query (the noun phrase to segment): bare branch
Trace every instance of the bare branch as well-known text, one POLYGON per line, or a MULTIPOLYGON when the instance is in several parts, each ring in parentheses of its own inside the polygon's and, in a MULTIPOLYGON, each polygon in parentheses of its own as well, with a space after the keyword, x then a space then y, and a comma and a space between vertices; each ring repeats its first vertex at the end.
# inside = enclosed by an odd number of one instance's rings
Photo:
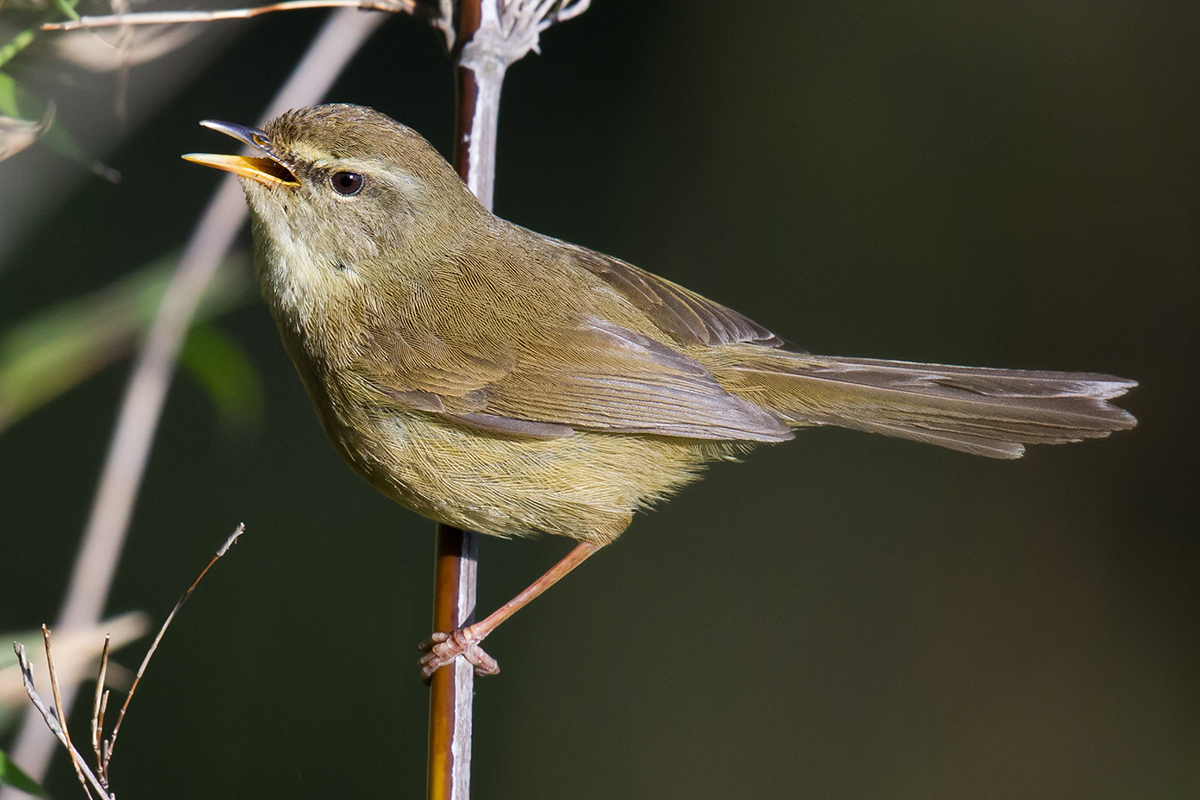
MULTIPOLYGON (((130 51, 134 38, 133 26, 126 23, 119 26, 116 38, 117 68, 116 94, 114 100, 114 107, 115 115, 122 125, 127 124, 128 94, 129 77, 131 68, 130 51)), ((127 16, 129 12, 129 0, 111 0, 112 8, 115 15, 122 16, 127 16)))
POLYGON ((79 780, 89 798, 93 797, 89 784, 93 785, 103 798, 112 799, 108 789, 107 773, 119 728, 138 684, 169 625, 200 582, 215 563, 228 551, 245 529, 244 524, 239 524, 179 599, 163 624, 144 658, 128 693, 110 737, 106 741, 103 736, 103 720, 107 705, 109 694, 104 688, 107 671, 111 637, 106 635, 101 657, 91 723, 91 744, 97 760, 97 772, 93 774, 73 745, 65 722, 67 706, 62 699, 51 646, 51 634, 46 625, 42 626, 48 668, 55 705, 55 712, 48 709, 34 687, 32 672, 22 644, 14 643, 26 692, 48 727, 68 752, 79 780))
POLYGON ((89 800, 92 796, 83 772, 87 768, 78 752, 73 746, 66 721, 67 717, 62 700, 51 645, 51 633, 48 627, 43 624, 42 628, 46 658, 53 698, 54 698, 56 715, 60 723, 61 737, 69 753, 78 778, 89 800))
POLYGON ((239 523, 233 533, 218 550, 201 572, 181 596, 167 617, 153 641, 136 673, 134 680, 120 709, 110 737, 108 741, 102 764, 102 772, 106 773, 115 745, 120 728, 131 700, 147 667, 167 629, 199 583, 215 563, 224 555, 246 529, 244 523, 239 523))
POLYGON ((32 671, 23 645, 13 642, 14 651, 17 656, 24 686, 32 703, 42 716, 46 725, 68 751, 75 767, 77 776, 89 800, 93 797, 88 785, 89 779, 101 795, 102 800, 111 800, 95 776, 86 765, 78 752, 72 745, 63 720, 59 692, 54 669, 49 630, 43 625, 43 632, 51 684, 55 699, 56 711, 50 710, 37 692, 34 685, 32 671))
POLYGON ((110 648, 111 636, 106 634, 103 649, 101 654, 98 674, 96 684, 91 722, 91 742, 95 757, 100 780, 107 786, 107 778, 101 751, 101 743, 103 739, 103 716, 106 709, 108 693, 104 690, 106 680, 110 648))
MULTIPOLYGON (((77 764, 82 773, 81 780, 85 777, 96 790, 102 800, 114 800, 98 779, 86 765, 78 753, 71 745, 59 718, 48 708, 36 690, 30 665, 23 645, 14 642, 14 651, 17 655, 24 685, 29 698, 42 717, 47 727, 70 752, 73 762, 77 764)), ((90 798, 92 796, 85 782, 84 788, 90 798)))
POLYGON ((285 2, 257 7, 210 11, 187 11, 145 12, 96 16, 83 16, 78 19, 43 24, 40 29, 48 31, 67 31, 88 28, 98 28, 125 25, 160 25, 247 19, 274 12, 322 8, 353 8, 362 10, 414 14, 417 7, 415 0, 289 0, 285 2))

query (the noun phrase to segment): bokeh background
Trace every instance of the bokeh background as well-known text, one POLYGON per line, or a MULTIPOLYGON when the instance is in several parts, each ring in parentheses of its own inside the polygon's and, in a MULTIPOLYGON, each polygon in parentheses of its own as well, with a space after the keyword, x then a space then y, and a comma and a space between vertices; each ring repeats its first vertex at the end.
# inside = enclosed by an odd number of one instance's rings
MULTIPOLYGON (((982 365, 1109 372, 1143 382, 1126 400, 1140 427, 1104 441, 1035 450, 1006 463, 846 431, 818 430, 711 472, 488 639, 504 673, 477 683, 473 784, 477 798, 1200 798, 1200 441, 1194 416, 1200 384, 1200 7, 1188 0, 843 3, 596 0, 590 12, 543 35, 543 51, 511 69, 501 116, 496 211, 520 224, 625 258, 728 304, 814 352, 982 365)), ((234 523, 245 520, 249 534, 209 577, 168 634, 123 728, 113 781, 120 797, 419 797, 423 791, 428 697, 418 678, 415 644, 429 633, 434 526, 379 496, 340 462, 324 439, 265 309, 254 299, 215 322, 245 350, 264 384, 264 414, 251 428, 224 427, 204 391, 185 374, 175 381, 108 610, 164 614, 234 523)), ((131 119, 122 129, 112 112, 113 75, 67 74, 32 60, 26 77, 60 89, 59 116, 125 176, 116 186, 59 163, 41 144, 4 163, 4 228, 0 328, 106 284, 181 245, 219 177, 177 157, 222 146, 197 120, 254 121, 322 19, 318 11, 214 28, 166 67, 135 67, 130 78, 131 119)), ((14 425, 0 437, 0 630, 28 629, 55 618, 127 371, 123 361, 14 425)), ((400 16, 374 37, 329 97, 377 107, 450 149, 453 81, 436 34, 400 16)), ((497 607, 568 550, 566 540, 483 541, 479 607, 497 607)), ((79 791, 60 756, 47 785, 57 798, 79 791)), ((118 657, 135 667, 144 643, 118 657)))

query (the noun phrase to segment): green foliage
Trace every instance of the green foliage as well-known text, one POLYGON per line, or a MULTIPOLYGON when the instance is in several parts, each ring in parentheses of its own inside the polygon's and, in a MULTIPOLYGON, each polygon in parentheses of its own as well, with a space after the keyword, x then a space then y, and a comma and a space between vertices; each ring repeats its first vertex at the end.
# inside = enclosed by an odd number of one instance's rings
POLYGON ((15 36, 7 43, 0 48, 0 66, 4 65, 33 42, 37 35, 38 31, 36 27, 31 27, 22 31, 15 36))
POLYGON ((72 20, 79 21, 80 15, 74 10, 75 0, 54 0, 55 6, 59 11, 72 20))
POLYGON ((236 429, 250 427, 261 419, 264 403, 264 394, 260 378, 238 344, 225 334, 209 324, 197 324, 191 331, 181 355, 181 363, 198 381, 205 390, 216 407, 222 423, 236 429))
POLYGON ((18 86, 15 80, 10 76, 0 71, 0 115, 12 117, 20 117, 20 112, 17 100, 18 86))
MULTIPOLYGON (((0 337, 0 431, 128 353, 151 323, 177 261, 174 255, 154 263, 93 294, 65 302, 20 323, 0 337)), ((219 409, 237 419, 246 420, 261 403, 261 391, 247 362, 230 342, 215 344, 214 334, 201 334, 201 342, 189 360, 219 409), (233 400, 230 395, 246 392, 247 400, 233 400)), ((243 259, 237 258, 223 264, 198 309, 197 320, 209 319, 248 298, 243 259)))
POLYGON ((4 752, 0 750, 0 786, 8 785, 27 793, 42 797, 48 797, 43 788, 35 781, 18 768, 4 752))
MULTIPOLYGON (((0 67, 2 67, 35 40, 41 31, 39 27, 42 22, 50 22, 55 14, 48 10, 36 23, 22 30, 7 43, 0 48, 0 67)), ((55 0, 54 9, 72 19, 79 19, 74 9, 78 0, 55 0)))

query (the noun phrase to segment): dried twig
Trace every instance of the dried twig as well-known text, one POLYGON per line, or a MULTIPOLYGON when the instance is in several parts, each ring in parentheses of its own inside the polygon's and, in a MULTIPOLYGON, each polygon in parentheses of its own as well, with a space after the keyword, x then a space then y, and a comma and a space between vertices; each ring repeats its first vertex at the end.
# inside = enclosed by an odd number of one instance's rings
POLYGON ((107 772, 120 728, 130 703, 148 665, 171 622, 211 567, 224 555, 246 529, 244 523, 240 523, 226 541, 218 550, 194 581, 181 596, 164 622, 143 659, 119 712, 111 734, 108 740, 102 762, 102 775, 107 779, 107 772))
MULTIPOLYGON (((41 715, 46 726, 59 740, 62 745, 67 748, 82 780, 86 779, 96 791, 102 800, 112 800, 111 796, 105 789, 95 774, 88 768, 79 754, 72 746, 59 717, 48 708, 36 690, 31 667, 23 645, 14 642, 14 651, 17 656, 25 689, 33 705, 41 715)), ((85 782, 84 788, 90 798, 92 795, 85 782)))
POLYGON ((102 745, 104 740, 103 725, 109 694, 105 688, 107 675, 111 636, 106 634, 105 641, 100 658, 94 698, 93 711, 91 722, 91 741, 100 778, 107 787, 107 776, 104 767, 105 760, 102 745))
POLYGON ((417 7, 415 0, 289 0, 265 6, 211 11, 176 11, 125 13, 97 16, 83 16, 78 19, 42 24, 41 29, 47 31, 65 31, 129 25, 160 25, 247 19, 270 13, 321 8, 347 8, 394 13, 416 13, 417 7))
MULTIPOLYGON (((117 66, 116 94, 114 100, 114 112, 122 127, 128 122, 128 89, 131 64, 128 56, 134 37, 133 26, 126 21, 118 26, 118 30, 116 38, 117 66)), ((111 0, 112 10, 116 16, 126 17, 129 13, 129 0, 111 0)))
POLYGON ((60 741, 70 756, 78 778, 88 797, 93 798, 89 783, 99 792, 102 798, 111 798, 108 779, 108 768, 115 746, 115 741, 129 704, 150 661, 171 622, 211 567, 227 552, 245 530, 244 524, 239 524, 180 598, 164 622, 143 659, 119 713, 117 721, 109 737, 104 740, 103 729, 103 717, 107 706, 108 692, 104 690, 108 661, 110 637, 106 636, 101 656, 91 723, 91 744, 97 760, 97 770, 93 773, 73 745, 66 723, 66 710, 62 699, 53 657, 50 632, 46 625, 42 626, 50 682, 56 710, 52 713, 35 690, 32 673, 22 644, 14 643, 27 693, 49 729, 60 741))
POLYGON ((87 796, 92 797, 84 772, 86 766, 79 754, 73 746, 66 721, 67 717, 63 705, 51 645, 51 633, 48 627, 43 624, 42 628, 45 651, 52 693, 54 699, 56 716, 60 723, 61 738, 70 756, 78 778, 87 796))

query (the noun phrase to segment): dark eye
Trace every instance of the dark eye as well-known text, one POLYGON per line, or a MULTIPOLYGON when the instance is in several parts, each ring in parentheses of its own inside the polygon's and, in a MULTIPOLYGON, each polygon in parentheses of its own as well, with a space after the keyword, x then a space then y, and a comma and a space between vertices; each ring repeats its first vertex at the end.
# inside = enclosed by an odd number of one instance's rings
POLYGON ((338 193, 347 196, 351 196, 357 194, 362 188, 364 184, 364 176, 358 173, 342 171, 333 174, 330 179, 333 187, 338 193))

